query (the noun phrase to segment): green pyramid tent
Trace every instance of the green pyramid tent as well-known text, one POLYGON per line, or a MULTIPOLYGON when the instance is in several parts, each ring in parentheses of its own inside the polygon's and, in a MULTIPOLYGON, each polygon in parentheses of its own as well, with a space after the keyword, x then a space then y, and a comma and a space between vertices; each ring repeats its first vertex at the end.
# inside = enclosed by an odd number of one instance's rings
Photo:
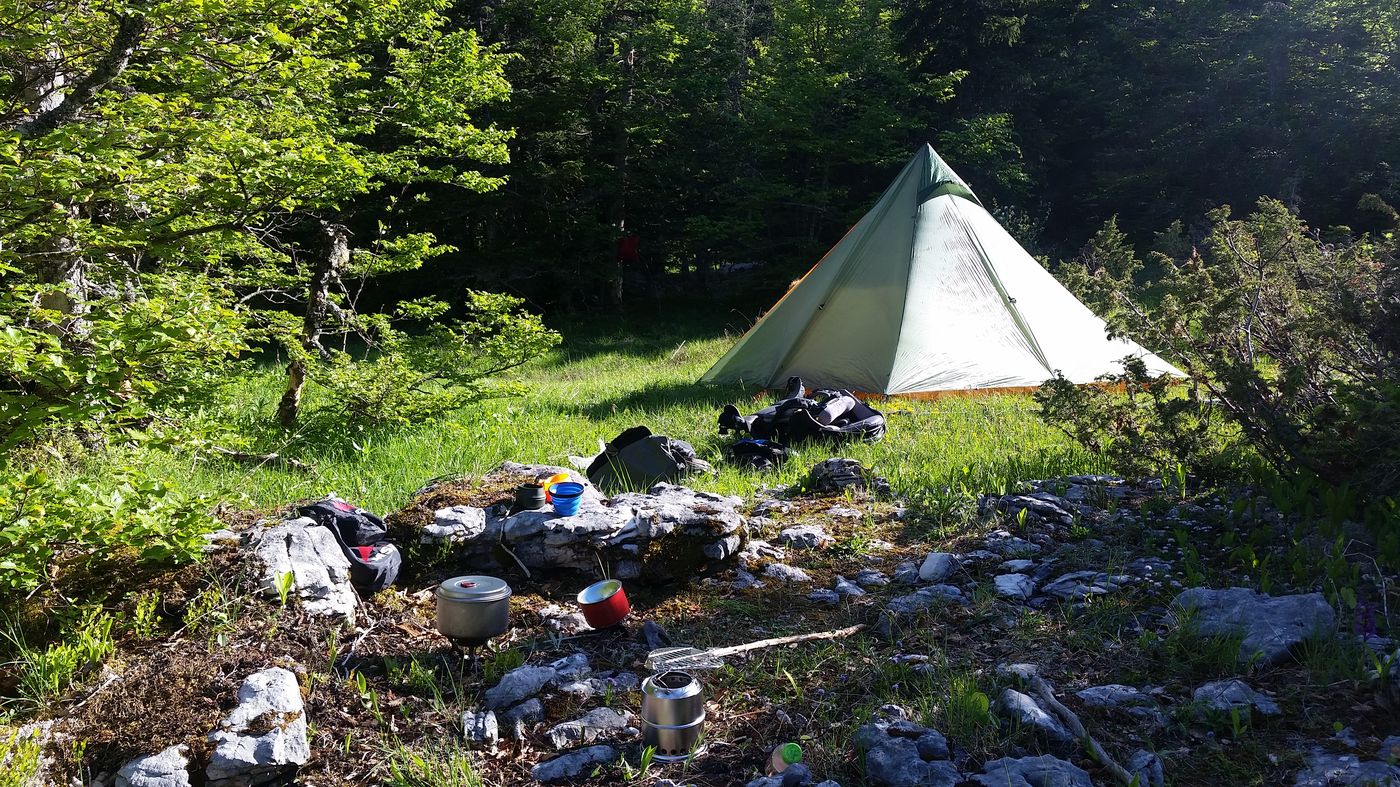
POLYGON ((1173 366, 1130 341, 1107 339, 1103 322, 1063 287, 996 222, 961 178, 926 144, 910 161, 869 212, 840 241, 701 378, 705 382, 742 382, 776 388, 794 374, 814 386, 844 388, 869 394, 927 395, 1036 387, 1059 371, 1075 383, 1090 383, 1102 374, 1121 371, 1124 356, 1142 356, 1153 373, 1182 376, 1173 366))

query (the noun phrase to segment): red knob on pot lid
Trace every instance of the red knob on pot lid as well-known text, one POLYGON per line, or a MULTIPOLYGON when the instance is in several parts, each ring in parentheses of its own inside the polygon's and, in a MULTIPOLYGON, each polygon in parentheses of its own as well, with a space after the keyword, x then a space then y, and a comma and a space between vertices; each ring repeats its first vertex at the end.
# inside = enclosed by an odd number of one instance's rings
POLYGON ((479 602, 493 601, 509 597, 512 591, 508 584, 503 579, 487 576, 461 576, 445 580, 436 590, 439 597, 455 600, 479 602))

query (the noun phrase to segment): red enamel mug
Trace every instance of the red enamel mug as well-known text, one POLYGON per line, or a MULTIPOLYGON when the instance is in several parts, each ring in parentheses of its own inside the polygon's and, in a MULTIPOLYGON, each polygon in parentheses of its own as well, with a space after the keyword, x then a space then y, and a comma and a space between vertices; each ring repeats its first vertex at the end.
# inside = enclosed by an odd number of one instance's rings
POLYGON ((598 581, 577 594, 577 600, 586 621, 595 629, 610 627, 622 621, 630 611, 630 605, 621 582, 615 579, 598 581))

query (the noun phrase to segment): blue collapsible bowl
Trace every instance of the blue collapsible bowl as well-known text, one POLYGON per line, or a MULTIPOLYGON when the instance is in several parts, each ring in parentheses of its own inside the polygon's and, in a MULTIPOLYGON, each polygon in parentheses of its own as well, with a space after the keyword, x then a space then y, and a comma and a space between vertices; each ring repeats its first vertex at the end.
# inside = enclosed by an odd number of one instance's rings
POLYGON ((553 485, 550 489, 554 510, 560 516, 571 516, 576 515, 579 509, 582 493, 584 488, 582 484, 574 482, 561 482, 553 485))

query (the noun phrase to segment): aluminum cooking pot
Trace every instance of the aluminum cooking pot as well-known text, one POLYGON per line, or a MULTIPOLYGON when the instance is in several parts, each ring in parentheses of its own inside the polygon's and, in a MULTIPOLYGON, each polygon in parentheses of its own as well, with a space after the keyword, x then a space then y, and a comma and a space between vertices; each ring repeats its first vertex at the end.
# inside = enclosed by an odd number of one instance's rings
POLYGON ((698 680, 688 673, 673 670, 649 677, 643 681, 641 712, 644 746, 655 746, 654 760, 673 761, 685 759, 693 753, 698 753, 705 717, 703 690, 698 680))
POLYGON ((492 638, 505 632, 509 626, 509 602, 512 590, 504 580, 488 576, 461 576, 446 580, 436 590, 437 605, 436 622, 438 631, 445 636, 468 645, 482 645, 492 638))

